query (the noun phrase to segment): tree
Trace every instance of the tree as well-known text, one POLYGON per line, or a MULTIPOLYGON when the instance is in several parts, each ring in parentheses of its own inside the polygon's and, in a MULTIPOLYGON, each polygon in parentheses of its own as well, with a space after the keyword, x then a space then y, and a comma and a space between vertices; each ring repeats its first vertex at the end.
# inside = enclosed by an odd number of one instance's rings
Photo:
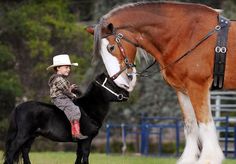
POLYGON ((49 94, 47 82, 51 73, 46 72, 46 68, 52 63, 52 56, 63 53, 67 53, 71 55, 72 60, 80 62, 79 69, 75 70, 74 76, 71 77, 75 83, 82 81, 85 73, 90 65, 92 46, 92 40, 83 28, 86 26, 78 22, 76 14, 72 12, 70 6, 73 1, 63 0, 48 1, 46 0, 41 1, 37 0, 26 0, 24 1, 1 1, 0 4, 0 77, 0 110, 1 114, 0 119, 0 140, 4 141, 3 137, 7 126, 7 119, 11 110, 13 109, 16 104, 21 102, 23 98, 26 100, 32 99, 40 101, 49 101, 49 94))
MULTIPOLYGON (((48 1, 25 1, 19 4, 15 3, 10 4, 6 3, 2 4, 4 11, 1 18, 1 31, 0 38, 11 50, 16 60, 15 71, 20 75, 20 79, 25 96, 29 98, 34 98, 44 100, 48 93, 44 93, 47 88, 47 81, 49 74, 45 70, 52 61, 52 56, 63 53, 67 53, 71 55, 73 60, 79 60, 82 65, 82 68, 80 64, 80 70, 75 73, 81 74, 88 68, 86 68, 90 61, 90 56, 87 54, 90 53, 92 48, 91 39, 87 39, 88 35, 84 29, 84 25, 77 23, 76 17, 70 10, 70 1, 59 0, 55 1, 48 1)), ((77 82, 82 78, 76 80, 77 82)))

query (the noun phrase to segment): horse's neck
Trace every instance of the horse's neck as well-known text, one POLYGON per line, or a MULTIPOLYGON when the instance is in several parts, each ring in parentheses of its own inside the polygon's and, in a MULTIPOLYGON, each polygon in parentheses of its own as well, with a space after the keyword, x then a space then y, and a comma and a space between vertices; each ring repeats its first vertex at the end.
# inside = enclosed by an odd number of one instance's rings
MULTIPOLYGON (((121 24, 125 22, 131 25, 135 26, 134 30, 136 34, 136 39, 143 48, 158 60, 159 63, 163 66, 172 61, 172 58, 168 58, 169 61, 166 61, 165 57, 171 55, 176 59, 175 55, 184 52, 179 52, 180 46, 181 44, 185 46, 193 43, 200 39, 196 37, 194 33, 202 34, 201 37, 214 27, 216 21, 216 17, 217 13, 213 10, 201 5, 190 5, 166 3, 162 4, 154 3, 153 6, 145 7, 144 8, 138 7, 135 9, 131 9, 133 10, 129 16, 124 17, 124 14, 128 14, 128 8, 126 13, 120 14, 125 20, 121 20, 119 23, 121 24), (194 6, 195 7, 194 14, 193 12, 194 6)), ((123 26, 129 26, 128 24, 123 26)))

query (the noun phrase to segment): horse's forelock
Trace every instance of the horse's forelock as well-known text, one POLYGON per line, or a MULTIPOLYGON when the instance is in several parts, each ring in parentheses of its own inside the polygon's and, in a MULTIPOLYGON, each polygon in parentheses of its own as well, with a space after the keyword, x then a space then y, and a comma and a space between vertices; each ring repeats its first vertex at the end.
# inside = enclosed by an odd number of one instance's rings
POLYGON ((101 46, 101 42, 102 34, 101 35, 102 31, 102 21, 101 21, 95 26, 94 31, 94 53, 93 51, 94 56, 98 56, 100 53, 101 46))

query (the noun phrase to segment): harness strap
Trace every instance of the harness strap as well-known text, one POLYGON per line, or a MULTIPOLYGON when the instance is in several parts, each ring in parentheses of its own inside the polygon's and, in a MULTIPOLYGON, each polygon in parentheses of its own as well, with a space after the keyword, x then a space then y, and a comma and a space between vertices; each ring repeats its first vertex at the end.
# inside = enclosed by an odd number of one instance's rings
POLYGON ((213 82, 211 90, 212 89, 221 89, 223 88, 224 80, 225 66, 226 62, 227 46, 228 32, 230 24, 230 21, 226 18, 222 16, 218 16, 219 22, 219 28, 215 50, 214 68, 213 71, 213 82))
POLYGON ((128 97, 126 97, 122 94, 120 94, 116 93, 107 87, 105 85, 106 81, 107 83, 107 78, 105 78, 104 82, 102 84, 100 83, 96 80, 96 83, 100 85, 100 86, 104 88, 111 93, 116 96, 118 100, 128 99, 128 97))
POLYGON ((161 67, 160 72, 164 70, 178 62, 186 56, 188 55, 202 43, 215 33, 219 30, 220 30, 221 27, 218 25, 216 26, 215 27, 215 28, 209 32, 199 41, 190 49, 183 54, 173 62, 168 64, 162 68, 161 67))
POLYGON ((143 70, 139 72, 135 73, 141 77, 146 77, 150 76, 146 74, 146 76, 144 73, 148 72, 149 67, 150 68, 155 64, 156 64, 157 61, 155 60, 143 70))

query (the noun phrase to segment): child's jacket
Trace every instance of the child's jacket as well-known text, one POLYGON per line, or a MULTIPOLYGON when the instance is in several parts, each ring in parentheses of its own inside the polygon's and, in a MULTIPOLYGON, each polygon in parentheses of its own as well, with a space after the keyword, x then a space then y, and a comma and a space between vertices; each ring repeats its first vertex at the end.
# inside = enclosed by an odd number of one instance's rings
POLYGON ((70 99, 74 99, 76 97, 75 94, 74 94, 69 90, 70 84, 70 83, 66 78, 65 76, 57 74, 53 74, 50 78, 48 82, 48 84, 50 88, 50 97, 53 98, 61 97, 66 96, 70 98, 70 99))

